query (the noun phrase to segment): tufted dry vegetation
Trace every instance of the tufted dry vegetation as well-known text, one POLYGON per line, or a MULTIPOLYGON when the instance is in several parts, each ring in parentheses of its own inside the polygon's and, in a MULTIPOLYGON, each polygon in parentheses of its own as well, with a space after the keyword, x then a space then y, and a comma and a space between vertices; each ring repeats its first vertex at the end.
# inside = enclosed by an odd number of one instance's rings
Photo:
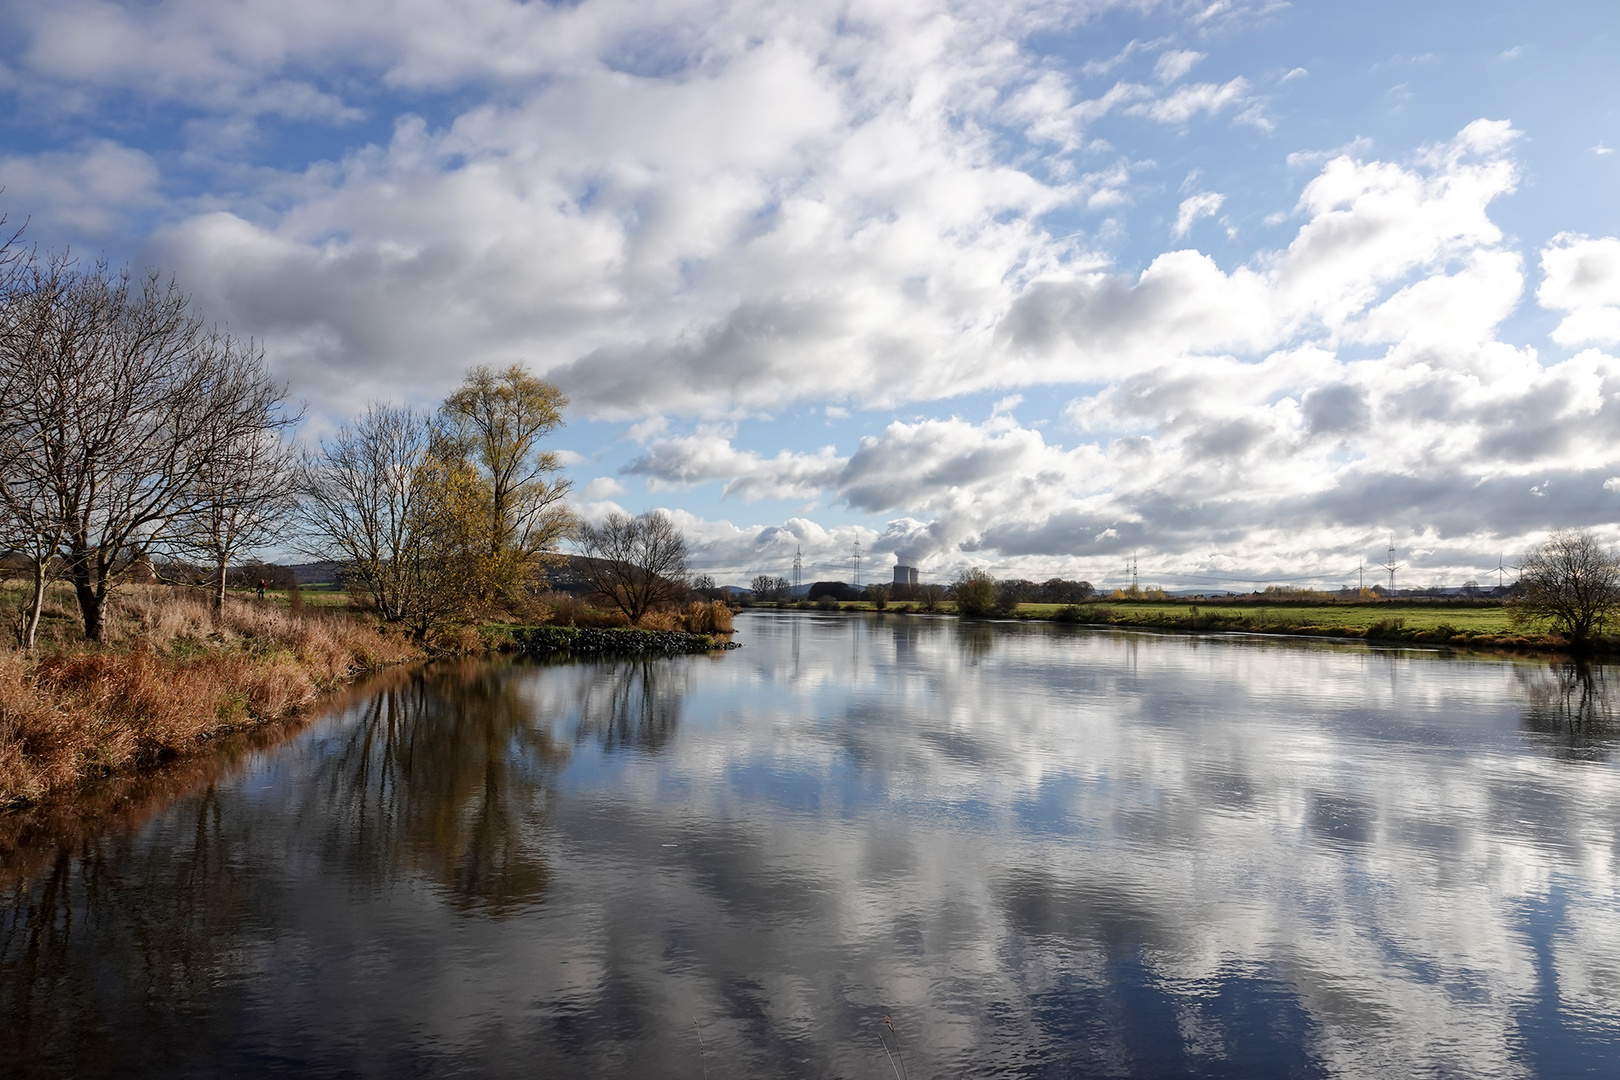
MULTIPOLYGON (((613 628, 633 625, 621 609, 597 606, 580 597, 565 592, 546 592, 531 600, 517 615, 523 621, 537 625, 571 626, 585 628, 613 628)), ((660 631, 682 631, 695 634, 730 635, 734 630, 732 608, 722 600, 670 600, 659 603, 643 613, 638 624, 641 628, 660 631)))
POLYGON ((36 801, 51 791, 134 764, 162 760, 195 751, 216 735, 288 716, 358 673, 420 656, 418 649, 399 636, 343 613, 295 612, 278 605, 228 598, 216 613, 205 595, 151 585, 114 594, 102 645, 64 643, 31 654, 18 650, 0 651, 0 807, 36 801))

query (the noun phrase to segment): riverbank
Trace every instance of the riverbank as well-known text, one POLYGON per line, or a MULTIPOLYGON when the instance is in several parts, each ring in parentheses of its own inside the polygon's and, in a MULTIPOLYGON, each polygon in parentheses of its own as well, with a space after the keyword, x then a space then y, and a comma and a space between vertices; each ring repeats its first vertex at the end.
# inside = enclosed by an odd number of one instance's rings
POLYGON ((423 650, 372 622, 340 612, 293 611, 278 604, 230 597, 217 616, 200 596, 157 586, 127 590, 111 604, 107 644, 49 643, 33 655, 10 649, 0 653, 0 808, 29 804, 93 777, 195 753, 220 736, 289 717, 357 677, 386 666, 426 658, 423 650))
POLYGON ((58 588, 52 597, 37 652, 0 651, 0 810, 31 804, 91 780, 198 753, 214 746, 219 738, 293 717, 358 678, 392 665, 424 661, 436 655, 488 655, 506 652, 608 656, 670 655, 733 648, 729 608, 702 601, 648 618, 655 629, 558 626, 467 626, 433 651, 370 618, 325 604, 318 608, 291 597, 260 600, 231 595, 217 615, 202 595, 160 584, 122 589, 109 604, 106 642, 98 647, 81 640, 70 593, 58 588))
MULTIPOLYGON (((1516 652, 1568 653, 1570 644, 1563 636, 1516 624, 1501 603, 1378 602, 1333 604, 1101 600, 1081 605, 1024 604, 998 618, 1066 624, 1193 633, 1225 632, 1347 639, 1516 652)), ((931 614, 959 615, 953 602, 940 602, 932 613, 918 605, 903 602, 886 605, 885 613, 897 615, 931 614)), ((1620 656, 1620 638, 1602 636, 1593 643, 1592 655, 1620 656)), ((876 611, 870 602, 839 604, 838 611, 876 611)))
MULTIPOLYGON (((1062 623, 1200 633, 1225 632, 1354 639, 1372 642, 1437 645, 1460 648, 1560 653, 1569 651, 1569 642, 1561 636, 1514 629, 1505 613, 1439 609, 1415 611, 1360 611, 1350 615, 1328 608, 1311 610, 1227 611, 1191 605, 1181 610, 1144 610, 1112 605, 1087 605, 1046 615, 1047 620, 1062 623)), ((1604 639, 1594 645, 1604 652, 1620 651, 1620 642, 1604 639)))

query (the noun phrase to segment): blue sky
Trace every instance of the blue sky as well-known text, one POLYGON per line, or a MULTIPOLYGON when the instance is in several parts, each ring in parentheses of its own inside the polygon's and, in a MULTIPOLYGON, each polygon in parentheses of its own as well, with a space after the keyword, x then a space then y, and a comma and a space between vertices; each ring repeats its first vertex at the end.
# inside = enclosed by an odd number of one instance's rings
POLYGON ((1620 533, 1620 242, 1613 197, 1620 168, 1620 13, 1611 4, 1009 3, 927 0, 887 4, 587 0, 571 5, 386 1, 66 3, 4 6, 0 205, 39 244, 163 267, 177 275, 204 314, 263 341, 273 366, 311 406, 306 438, 317 438, 371 398, 433 403, 473 364, 522 362, 558 381, 575 401, 563 437, 582 514, 666 507, 686 526, 698 563, 724 581, 787 572, 795 546, 820 576, 836 576, 857 537, 879 576, 900 557, 940 580, 971 564, 1002 574, 1115 582, 1134 550, 1146 581, 1345 583, 1395 541, 1409 584, 1461 583, 1562 524, 1620 533))

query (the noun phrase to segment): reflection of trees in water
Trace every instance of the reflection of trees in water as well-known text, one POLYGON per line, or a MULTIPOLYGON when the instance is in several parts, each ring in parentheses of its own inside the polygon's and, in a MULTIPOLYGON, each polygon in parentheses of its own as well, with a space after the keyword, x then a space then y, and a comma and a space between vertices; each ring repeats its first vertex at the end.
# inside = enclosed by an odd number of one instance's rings
POLYGON ((981 622, 964 620, 956 624, 956 640, 964 661, 967 665, 971 666, 988 657, 994 647, 994 630, 991 625, 981 622))
MULTIPOLYGON (((519 673, 480 666, 413 673, 377 693, 331 736, 337 744, 315 743, 314 792, 291 812, 279 798, 263 802, 211 786, 183 798, 137 834, 80 835, 10 883, 0 907, 0 1075, 49 1076, 175 1071, 236 1037, 253 996, 219 990, 255 973, 277 947, 277 934, 327 918, 320 887, 334 864, 362 880, 383 884, 405 873, 426 875, 460 908, 502 915, 543 896, 548 870, 540 849, 552 779, 570 754, 524 706, 519 673), (313 850, 321 860, 312 876, 287 856, 313 850)), ((295 778, 286 794, 309 790, 295 778)))
POLYGON ((678 730, 689 679, 688 667, 684 662, 653 658, 638 658, 597 665, 590 675, 582 681, 577 692, 576 706, 578 715, 577 740, 594 738, 608 751, 630 748, 656 752, 669 742, 678 730))
POLYGON ((378 695, 366 706, 363 720, 347 732, 345 742, 323 763, 320 778, 329 799, 317 808, 342 859, 367 878, 386 879, 402 868, 420 870, 445 889, 459 906, 476 907, 500 916, 541 898, 549 873, 539 848, 552 779, 569 757, 569 748, 552 737, 549 725, 537 724, 521 693, 522 681, 513 671, 473 664, 423 672, 406 684, 378 695))
POLYGON ((83 841, 77 850, 65 844, 39 878, 15 881, 0 919, 0 1035, 7 1076, 96 1075, 158 1067, 183 1059, 188 1049, 237 1023, 230 1003, 215 996, 220 983, 240 971, 239 925, 256 917, 263 905, 244 868, 242 829, 223 812, 219 792, 212 787, 188 800, 157 843, 139 843, 126 837, 83 841))
POLYGON ((1523 724, 1528 730, 1544 736, 1566 756, 1584 759, 1605 759, 1620 733, 1616 723, 1616 692, 1612 673, 1607 668, 1582 662, 1566 662, 1542 668, 1515 670, 1525 701, 1523 724))

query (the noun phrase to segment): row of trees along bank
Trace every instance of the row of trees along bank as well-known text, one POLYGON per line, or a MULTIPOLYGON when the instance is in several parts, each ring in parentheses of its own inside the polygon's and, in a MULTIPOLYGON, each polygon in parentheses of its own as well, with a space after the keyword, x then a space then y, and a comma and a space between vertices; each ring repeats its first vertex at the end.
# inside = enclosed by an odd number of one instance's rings
POLYGON ((419 638, 475 609, 519 597, 534 582, 542 560, 577 524, 563 501, 568 489, 556 454, 541 442, 560 425, 566 400, 557 388, 514 366, 501 372, 476 367, 437 412, 375 403, 303 459, 300 471, 302 541, 312 555, 343 563, 351 590, 363 595, 385 620, 401 625, 419 638))
POLYGON ((70 580, 88 640, 101 641, 109 590, 132 568, 158 554, 200 559, 217 568, 222 593, 226 565, 242 550, 275 536, 292 504, 296 477, 284 437, 299 416, 285 407, 285 390, 271 379, 258 346, 204 325, 173 281, 112 271, 104 262, 81 268, 65 256, 40 256, 9 245, 0 282, 0 546, 27 562, 32 590, 18 628, 23 645, 33 646, 48 581, 58 573, 70 580))
MULTIPOLYGON (((1040 583, 1019 579, 998 580, 980 567, 961 571, 950 585, 891 586, 876 584, 860 589, 841 581, 815 582, 797 603, 830 608, 849 602, 867 602, 880 611, 897 602, 934 613, 949 603, 957 614, 967 618, 1048 617, 1070 622, 1095 619, 1112 624, 1195 629, 1272 629, 1279 625, 1273 617, 1248 618, 1240 612, 1279 606, 1331 613, 1333 609, 1491 607, 1506 614, 1501 633, 1482 633, 1480 642, 1525 640, 1507 627, 1552 633, 1540 646, 1583 652, 1620 645, 1609 636, 1620 612, 1620 556, 1590 531, 1564 528, 1527 552, 1520 565, 1520 577, 1503 601, 1469 597, 1447 602, 1431 597, 1393 597, 1368 590, 1322 592, 1276 587, 1245 595, 1172 597, 1159 590, 1117 590, 1103 597, 1088 582, 1053 579, 1040 583), (1117 608, 1080 607, 1093 599, 1123 605, 1117 608), (1057 612, 1020 610, 1025 604, 1060 608, 1057 612)), ((786 580, 761 574, 752 581, 752 595, 743 602, 791 603, 796 595, 786 580)), ((1353 619, 1326 614, 1310 623, 1319 633, 1324 626, 1358 637, 1363 632, 1353 619)), ((1405 620, 1391 617, 1375 624, 1398 631, 1405 620)), ((1413 632, 1412 640, 1428 640, 1435 635, 1413 632)))
POLYGON ((290 438, 303 413, 270 374, 261 347, 206 324, 173 281, 0 244, 0 553, 30 578, 29 598, 15 626, 20 645, 33 648, 50 582, 70 581, 87 640, 102 641, 110 589, 132 575, 174 576, 202 567, 216 609, 223 605, 232 568, 254 553, 278 548, 341 564, 351 594, 420 641, 457 620, 525 605, 544 584, 543 562, 573 537, 587 556, 578 566, 624 621, 640 625, 654 608, 685 599, 686 547, 678 530, 662 515, 614 516, 596 527, 582 527, 564 503, 569 488, 547 439, 561 426, 567 401, 557 387, 513 366, 499 372, 480 366, 435 411, 376 402, 315 447, 300 449, 290 438))
MULTIPOLYGON (((290 544, 344 565, 350 587, 383 617, 419 638, 489 607, 519 605, 535 592, 543 561, 572 536, 586 557, 576 564, 598 593, 631 625, 686 598, 686 547, 678 531, 664 515, 614 516, 597 526, 582 526, 569 512, 557 454, 544 443, 561 425, 566 400, 556 387, 515 366, 499 372, 480 366, 435 411, 375 403, 316 448, 301 453, 288 438, 301 415, 270 375, 260 347, 205 324, 173 281, 25 250, 0 244, 0 547, 25 564, 32 588, 17 627, 21 644, 33 646, 50 578, 59 574, 71 583, 87 639, 101 641, 108 593, 121 577, 163 559, 206 566, 216 609, 224 600, 229 568, 249 552, 290 544)), ((1601 637, 1620 604, 1620 563, 1591 533, 1563 530, 1525 556, 1520 593, 1508 605, 1522 619, 1548 624, 1579 648, 1601 637)), ((982 570, 969 570, 948 593, 964 616, 1004 615, 1029 602, 1078 604, 1092 594, 1088 582, 997 582, 982 570)), ((783 578, 755 580, 755 593, 786 598, 783 578)), ((936 606, 944 590, 924 585, 917 599, 936 606)), ((892 596, 886 586, 866 591, 881 608, 892 596)))

